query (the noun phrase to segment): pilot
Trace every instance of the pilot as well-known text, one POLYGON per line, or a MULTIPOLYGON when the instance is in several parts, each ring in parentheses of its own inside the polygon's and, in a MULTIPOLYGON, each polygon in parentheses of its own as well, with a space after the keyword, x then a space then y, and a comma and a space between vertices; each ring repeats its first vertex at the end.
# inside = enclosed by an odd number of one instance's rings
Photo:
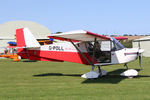
POLYGON ((88 44, 89 46, 88 47, 89 55, 92 55, 93 53, 93 46, 89 41, 88 44))
POLYGON ((95 49, 95 56, 97 60, 100 56, 101 54, 101 46, 99 42, 97 41, 95 45, 96 46, 95 49))
POLYGON ((4 51, 5 55, 6 54, 8 53, 8 49, 6 48, 4 51))

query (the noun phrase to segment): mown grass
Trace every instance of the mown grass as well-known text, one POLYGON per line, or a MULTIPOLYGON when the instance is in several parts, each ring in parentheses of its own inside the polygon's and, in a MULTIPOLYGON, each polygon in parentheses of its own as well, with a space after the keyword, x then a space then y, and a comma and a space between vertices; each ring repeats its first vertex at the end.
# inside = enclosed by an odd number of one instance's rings
MULTIPOLYGON (((89 80, 81 78, 80 76, 85 73, 91 70, 91 67, 89 66, 73 63, 66 62, 62 63, 54 62, 40 62, 42 61, 34 62, 24 61, 18 62, 14 62, 11 60, 5 59, 1 59, 0 62, 0 100, 150 100, 150 58, 143 58, 142 60, 143 70, 139 72, 139 77, 131 79, 121 77, 118 75, 126 69, 122 65, 104 66, 103 69, 107 70, 108 74, 108 76, 93 80, 89 80)), ((132 68, 138 69, 138 60, 128 64, 129 67, 132 68)))

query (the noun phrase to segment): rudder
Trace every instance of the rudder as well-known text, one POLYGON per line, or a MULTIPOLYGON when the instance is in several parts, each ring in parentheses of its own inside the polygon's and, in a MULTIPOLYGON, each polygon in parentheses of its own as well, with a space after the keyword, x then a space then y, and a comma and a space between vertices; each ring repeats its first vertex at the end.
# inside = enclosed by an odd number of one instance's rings
POLYGON ((16 36, 17 46, 19 47, 32 48, 40 47, 40 45, 36 39, 33 35, 28 28, 20 28, 22 29, 17 29, 16 32, 16 36))

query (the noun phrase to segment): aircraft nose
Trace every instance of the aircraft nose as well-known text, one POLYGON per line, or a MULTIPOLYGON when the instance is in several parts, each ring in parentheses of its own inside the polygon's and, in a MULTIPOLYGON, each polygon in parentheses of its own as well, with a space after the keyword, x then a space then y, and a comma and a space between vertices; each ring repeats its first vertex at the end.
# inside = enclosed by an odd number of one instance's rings
POLYGON ((144 52, 144 49, 138 49, 140 50, 137 52, 142 53, 144 52))

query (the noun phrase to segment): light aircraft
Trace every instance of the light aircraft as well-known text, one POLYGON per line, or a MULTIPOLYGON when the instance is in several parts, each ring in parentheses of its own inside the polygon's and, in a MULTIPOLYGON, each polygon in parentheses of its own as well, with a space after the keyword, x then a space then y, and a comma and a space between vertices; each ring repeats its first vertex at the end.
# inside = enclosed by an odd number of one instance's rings
MULTIPOLYGON (((9 45, 6 47, 0 47, 0 49, 4 49, 4 52, 2 53, 0 53, 0 57, 3 57, 13 59, 13 61, 17 61, 15 62, 20 61, 18 54, 17 56, 16 43, 14 42, 8 42, 9 45)), ((7 39, 6 37, 5 39, 7 39)))
POLYGON ((13 46, 15 47, 6 47, 4 51, 4 53, 0 53, 0 57, 3 57, 13 59, 13 61, 17 61, 15 62, 19 61, 20 61, 20 60, 17 54, 16 53, 16 49, 15 48, 17 47, 13 46))
MULTIPOLYGON (((139 48, 126 48, 118 41, 117 40, 117 36, 116 38, 110 37, 105 36, 87 31, 83 30, 80 30, 67 32, 56 34, 52 34, 47 37, 59 40, 61 40, 61 42, 55 42, 51 44, 47 45, 40 45, 35 38, 28 28, 22 28, 16 30, 16 38, 18 50, 17 48, 17 54, 21 56, 23 58, 32 60, 49 61, 54 61, 61 62, 65 61, 78 63, 82 64, 91 65, 92 67, 92 71, 82 75, 83 78, 97 78, 100 76, 105 75, 108 73, 106 71, 101 69, 101 66, 107 65, 122 64, 127 67, 127 63, 128 63, 135 60, 139 57, 139 61, 140 67, 141 69, 141 53, 145 51, 144 50, 139 48), (97 65, 98 70, 94 72, 94 70, 97 65)), ((123 39, 125 37, 120 37, 120 39, 122 38, 123 39)))

